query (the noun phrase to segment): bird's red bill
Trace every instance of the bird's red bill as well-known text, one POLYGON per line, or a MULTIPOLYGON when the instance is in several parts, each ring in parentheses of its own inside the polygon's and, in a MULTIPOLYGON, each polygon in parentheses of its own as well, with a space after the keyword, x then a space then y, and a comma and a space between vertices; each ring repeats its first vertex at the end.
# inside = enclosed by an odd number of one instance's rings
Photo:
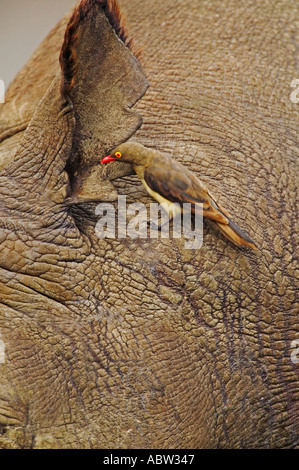
POLYGON ((101 164, 104 164, 112 161, 116 161, 116 158, 112 157, 109 155, 105 157, 104 157, 101 162, 101 164))

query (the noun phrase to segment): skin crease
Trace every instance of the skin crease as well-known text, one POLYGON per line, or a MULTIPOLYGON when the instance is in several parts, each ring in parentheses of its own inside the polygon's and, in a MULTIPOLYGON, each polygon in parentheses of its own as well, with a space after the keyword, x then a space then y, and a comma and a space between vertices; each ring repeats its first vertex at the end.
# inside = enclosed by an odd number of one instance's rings
MULTIPOLYGON (((5 363, 0 365, 0 448, 271 448, 298 447, 298 364, 291 361, 292 346, 298 327, 295 278, 295 222, 296 218, 295 163, 298 153, 298 106, 290 101, 290 83, 296 76, 297 47, 299 39, 295 28, 299 7, 291 1, 266 2, 190 1, 185 2, 120 0, 129 32, 142 52, 140 60, 151 87, 133 108, 143 117, 143 125, 134 135, 134 141, 171 155, 199 176, 243 229, 252 233, 260 251, 259 256, 237 249, 212 227, 205 224, 203 247, 197 251, 184 250, 184 240, 116 239, 99 240, 95 234, 95 203, 70 204, 69 176, 76 180, 76 171, 64 170, 74 144, 72 137, 76 132, 72 113, 61 114, 60 80, 52 84, 20 147, 18 145, 34 110, 59 68, 49 66, 57 60, 62 38, 62 27, 49 38, 54 49, 41 49, 32 60, 38 68, 41 82, 37 89, 17 76, 1 113, 0 213, 1 217, 0 284, 0 338, 5 344, 5 363), (17 107, 13 105, 14 95, 18 97, 17 107)), ((96 160, 130 137, 138 126, 137 118, 121 111, 146 91, 135 83, 135 66, 107 33, 109 51, 114 47, 114 62, 94 69, 85 91, 79 74, 72 97, 82 122, 80 149, 83 163, 89 154, 96 160), (99 81, 105 91, 114 90, 104 108, 110 126, 100 122, 102 114, 99 81), (134 88, 137 95, 118 108, 119 96, 134 88), (99 122, 90 149, 87 129, 99 122), (122 88, 118 88, 120 70, 125 70, 122 88)), ((128 202, 152 202, 135 176, 115 179, 110 177, 118 193, 127 195, 128 202)))

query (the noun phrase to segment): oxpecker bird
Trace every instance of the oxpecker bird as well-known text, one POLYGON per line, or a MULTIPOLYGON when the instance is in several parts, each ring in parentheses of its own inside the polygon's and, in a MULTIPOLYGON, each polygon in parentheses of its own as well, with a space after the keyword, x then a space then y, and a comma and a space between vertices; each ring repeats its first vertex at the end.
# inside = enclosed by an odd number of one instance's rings
POLYGON ((138 143, 128 142, 118 146, 111 154, 103 158, 101 162, 103 164, 114 161, 124 161, 130 163, 147 191, 169 214, 171 219, 177 215, 173 210, 172 203, 179 203, 182 208, 182 203, 191 203, 193 214, 196 209, 195 203, 201 203, 203 216, 211 220, 230 241, 239 246, 245 246, 256 250, 257 248, 249 236, 240 229, 237 224, 233 222, 229 213, 217 202, 215 198, 200 180, 190 171, 184 166, 167 155, 145 147, 138 143))

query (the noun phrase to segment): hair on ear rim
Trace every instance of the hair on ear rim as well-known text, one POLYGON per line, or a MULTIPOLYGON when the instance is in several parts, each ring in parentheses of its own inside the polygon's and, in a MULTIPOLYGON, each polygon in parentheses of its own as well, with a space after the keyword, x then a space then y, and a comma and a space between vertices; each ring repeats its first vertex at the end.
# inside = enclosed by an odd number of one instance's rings
POLYGON ((102 8, 108 20, 118 36, 128 48, 132 45, 132 38, 129 41, 124 22, 121 16, 119 6, 116 0, 82 0, 73 12, 65 32, 64 41, 61 50, 59 59, 63 77, 61 91, 63 96, 68 97, 75 83, 77 70, 77 50, 78 40, 80 33, 80 24, 84 19, 92 8, 94 8, 96 5, 102 8))

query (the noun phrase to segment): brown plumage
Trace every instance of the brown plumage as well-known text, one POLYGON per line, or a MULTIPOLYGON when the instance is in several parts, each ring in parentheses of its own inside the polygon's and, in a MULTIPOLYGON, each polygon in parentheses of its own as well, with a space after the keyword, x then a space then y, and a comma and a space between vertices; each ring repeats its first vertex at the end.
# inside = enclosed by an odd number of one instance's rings
MULTIPOLYGON (((169 156, 145 147, 140 144, 131 142, 120 145, 112 152, 110 156, 104 158, 101 163, 106 163, 117 160, 131 163, 134 170, 150 195, 163 205, 166 211, 171 212, 170 208, 171 204, 175 202, 180 204, 187 203, 199 203, 203 204, 203 216, 211 220, 230 241, 239 246, 245 246, 253 249, 257 249, 253 241, 233 222, 229 213, 217 202, 215 198, 205 186, 194 174, 181 164, 173 159, 169 156), (121 157, 115 155, 116 153, 121 154, 121 157)), ((192 211, 199 210, 193 204, 192 211)), ((171 216, 177 215, 172 212, 171 216)))

